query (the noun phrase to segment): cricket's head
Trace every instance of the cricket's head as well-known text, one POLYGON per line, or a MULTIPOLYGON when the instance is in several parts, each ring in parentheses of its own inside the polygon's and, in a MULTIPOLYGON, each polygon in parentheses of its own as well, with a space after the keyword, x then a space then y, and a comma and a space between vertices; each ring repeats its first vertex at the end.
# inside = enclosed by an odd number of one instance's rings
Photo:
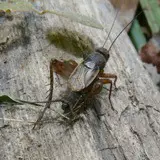
POLYGON ((96 51, 97 52, 101 54, 105 57, 105 58, 107 62, 110 56, 108 50, 102 47, 101 48, 97 48, 96 51))

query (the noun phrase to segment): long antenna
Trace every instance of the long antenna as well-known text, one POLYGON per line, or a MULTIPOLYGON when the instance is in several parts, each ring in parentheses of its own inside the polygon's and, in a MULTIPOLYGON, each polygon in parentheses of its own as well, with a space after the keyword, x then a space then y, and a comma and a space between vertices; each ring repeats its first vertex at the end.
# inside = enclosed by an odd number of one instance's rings
POLYGON ((108 53, 110 51, 113 45, 118 38, 125 29, 136 19, 139 15, 143 13, 144 10, 143 10, 135 16, 127 25, 123 28, 114 40, 110 46, 108 50, 108 53))
POLYGON ((113 22, 110 30, 106 39, 105 40, 105 41, 102 47, 104 47, 104 46, 106 43, 109 37, 115 23, 117 17, 120 10, 119 8, 116 13, 116 15, 113 22))

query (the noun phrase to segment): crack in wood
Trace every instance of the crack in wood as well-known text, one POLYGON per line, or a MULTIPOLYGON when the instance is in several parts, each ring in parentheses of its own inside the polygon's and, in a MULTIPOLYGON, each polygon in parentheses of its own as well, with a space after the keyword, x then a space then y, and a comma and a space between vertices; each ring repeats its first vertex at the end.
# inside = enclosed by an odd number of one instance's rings
POLYGON ((160 113, 160 110, 157 109, 150 105, 146 105, 146 108, 151 108, 157 112, 160 113))
POLYGON ((121 117, 125 115, 126 113, 127 112, 128 112, 130 108, 129 107, 128 105, 121 113, 119 117, 119 121, 121 121, 121 117))
POLYGON ((150 116, 149 111, 150 110, 146 109, 145 110, 149 123, 149 125, 153 132, 157 135, 158 135, 158 133, 155 128, 154 126, 154 122, 152 122, 152 120, 150 116))
POLYGON ((123 146, 119 146, 119 149, 123 156, 124 160, 128 160, 126 156, 122 147, 123 146))
MULTIPOLYGON (((111 128, 109 131, 108 126, 110 125, 108 125, 104 122, 105 125, 108 130, 108 131, 113 138, 116 142, 118 145, 117 144, 117 149, 119 149, 119 150, 122 155, 124 159, 125 160, 127 160, 127 158, 121 145, 120 145, 118 140, 117 137, 113 136, 112 131, 111 133, 111 128)), ((115 155, 114 157, 116 158, 115 155)))
POLYGON ((130 130, 133 135, 135 135, 136 138, 137 136, 137 138, 140 143, 141 147, 143 150, 143 156, 147 159, 145 160, 150 160, 145 150, 142 139, 141 138, 141 137, 137 131, 135 131, 131 126, 130 130))
POLYGON ((157 112, 159 113, 159 110, 158 110, 151 106, 147 105, 146 104, 146 108, 140 108, 139 111, 144 111, 148 119, 148 123, 154 134, 155 133, 157 136, 158 134, 158 133, 155 128, 154 126, 154 122, 153 122, 149 112, 149 108, 151 108, 157 112))

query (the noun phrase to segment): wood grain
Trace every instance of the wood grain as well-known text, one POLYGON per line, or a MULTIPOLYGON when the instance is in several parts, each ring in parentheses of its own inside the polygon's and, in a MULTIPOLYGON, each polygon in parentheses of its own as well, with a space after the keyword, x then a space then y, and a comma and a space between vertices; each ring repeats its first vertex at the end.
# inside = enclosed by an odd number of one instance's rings
MULTIPOLYGON (((108 100, 108 94, 105 89, 101 95, 101 104, 102 109, 106 114, 100 122, 93 110, 88 110, 86 114, 82 115, 84 121, 80 121, 67 131, 65 126, 62 126, 55 122, 43 125, 39 130, 32 130, 33 125, 26 122, 29 121, 35 121, 41 108, 37 108, 30 105, 18 106, 13 106, 10 108, 3 108, 4 113, 6 118, 23 120, 25 122, 5 122, 10 126, 0 130, 0 159, 7 160, 101 160, 156 160, 160 159, 160 114, 159 103, 160 105, 159 93, 140 62, 139 58, 125 31, 119 38, 112 49, 110 59, 106 66, 105 72, 117 74, 118 80, 117 85, 118 89, 113 92, 112 100, 113 106, 117 112, 111 110, 108 100)), ((6 94, 12 97, 30 101, 45 100, 49 86, 45 85, 49 83, 49 63, 51 58, 75 59, 78 63, 83 60, 57 48, 46 40, 46 34, 48 29, 61 28, 76 31, 85 35, 92 39, 96 47, 102 45, 107 34, 100 30, 95 29, 72 22, 70 20, 62 18, 49 14, 41 16, 31 13, 19 14, 15 16, 13 21, 6 21, 0 25, 0 33, 5 38, 8 34, 9 40, 4 49, 0 54, 0 90, 1 94, 6 94)), ((71 10, 85 15, 94 17, 106 26, 108 32, 115 15, 114 10, 110 3, 103 0, 84 0, 80 1, 62 0, 57 1, 49 0, 44 2, 44 8, 50 9, 57 8, 61 8, 71 10)), ((122 28, 117 21, 110 38, 105 47, 108 48, 111 42, 122 28)), ((58 97, 63 86, 59 87, 54 86, 54 98, 58 97)), ((55 117, 55 112, 46 112, 46 116, 55 117)), ((52 107, 60 108, 60 104, 53 104, 52 107)))

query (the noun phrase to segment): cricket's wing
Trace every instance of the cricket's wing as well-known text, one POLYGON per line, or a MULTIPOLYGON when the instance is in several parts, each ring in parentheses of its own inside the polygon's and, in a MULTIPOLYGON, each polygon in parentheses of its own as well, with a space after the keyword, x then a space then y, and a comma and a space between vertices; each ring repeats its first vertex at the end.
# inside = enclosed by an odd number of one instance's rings
POLYGON ((70 87, 72 91, 80 91, 85 88, 89 86, 93 81, 95 79, 99 72, 99 70, 97 67, 96 70, 93 66, 93 68, 90 68, 86 66, 82 63, 81 64, 77 66, 70 76, 68 81, 69 85, 69 87, 70 87))

